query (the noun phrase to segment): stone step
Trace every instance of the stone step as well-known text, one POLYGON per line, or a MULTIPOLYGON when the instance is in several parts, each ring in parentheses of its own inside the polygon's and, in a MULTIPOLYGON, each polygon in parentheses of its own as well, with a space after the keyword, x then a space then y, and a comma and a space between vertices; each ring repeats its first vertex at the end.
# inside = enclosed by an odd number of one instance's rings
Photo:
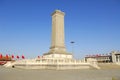
POLYGON ((112 63, 102 63, 97 65, 102 69, 120 69, 120 65, 119 65, 112 63))

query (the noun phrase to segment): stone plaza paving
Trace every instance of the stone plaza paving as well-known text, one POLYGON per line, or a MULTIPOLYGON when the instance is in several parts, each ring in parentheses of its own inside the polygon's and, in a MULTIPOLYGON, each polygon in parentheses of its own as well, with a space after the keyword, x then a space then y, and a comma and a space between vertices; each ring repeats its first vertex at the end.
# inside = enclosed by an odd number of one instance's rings
POLYGON ((87 69, 81 70, 28 70, 24 69, 10 68, 5 68, 1 66, 0 67, 0 80, 112 80, 112 78, 117 78, 114 80, 120 80, 120 69, 105 69, 99 70, 93 69, 85 70, 87 69))

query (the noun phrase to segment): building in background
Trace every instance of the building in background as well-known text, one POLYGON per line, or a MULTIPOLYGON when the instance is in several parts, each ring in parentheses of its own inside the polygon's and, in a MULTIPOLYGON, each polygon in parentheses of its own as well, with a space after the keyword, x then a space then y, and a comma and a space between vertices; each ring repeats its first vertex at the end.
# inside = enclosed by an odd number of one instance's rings
POLYGON ((87 59, 92 58, 92 59, 96 59, 98 63, 120 63, 120 52, 118 51, 113 51, 108 54, 101 54, 103 55, 99 54, 93 55, 88 55, 85 57, 85 61, 87 61, 87 59))
POLYGON ((112 56, 112 62, 115 63, 120 63, 120 51, 113 51, 110 53, 112 56))
POLYGON ((88 55, 90 56, 86 56, 85 59, 87 62, 87 59, 91 58, 96 59, 98 63, 105 63, 112 62, 112 58, 111 55, 88 55))

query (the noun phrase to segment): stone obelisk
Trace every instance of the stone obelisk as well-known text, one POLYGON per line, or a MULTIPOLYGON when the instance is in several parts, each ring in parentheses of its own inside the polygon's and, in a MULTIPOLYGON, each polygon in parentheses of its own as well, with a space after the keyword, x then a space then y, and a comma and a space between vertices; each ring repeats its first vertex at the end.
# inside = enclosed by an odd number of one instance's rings
POLYGON ((67 58, 65 59, 69 58, 69 59, 73 58, 72 54, 70 54, 66 51, 65 44, 65 40, 64 36, 65 38, 64 33, 64 19, 65 13, 59 10, 55 10, 52 14, 52 37, 50 51, 49 52, 44 54, 44 57, 49 58, 67 58))
POLYGON ((50 50, 51 55, 52 53, 61 54, 65 54, 66 52, 66 50, 64 40, 64 17, 65 13, 59 10, 55 10, 52 14, 52 38, 50 50))

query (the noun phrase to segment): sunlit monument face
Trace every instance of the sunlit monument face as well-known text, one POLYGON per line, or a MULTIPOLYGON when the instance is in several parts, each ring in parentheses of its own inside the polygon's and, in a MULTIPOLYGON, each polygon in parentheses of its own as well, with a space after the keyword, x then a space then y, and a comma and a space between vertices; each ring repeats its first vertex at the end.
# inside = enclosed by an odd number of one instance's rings
POLYGON ((63 56, 67 58, 67 57, 72 58, 72 55, 67 52, 65 46, 64 31, 64 19, 65 13, 59 10, 55 10, 52 14, 52 38, 51 42, 50 51, 47 53, 43 55, 49 55, 50 53, 50 55, 59 57, 63 56))
POLYGON ((64 12, 59 11, 61 10, 56 10, 56 11, 52 13, 52 40, 50 49, 50 53, 53 53, 62 54, 66 52, 64 41, 64 14, 65 16, 64 12))

